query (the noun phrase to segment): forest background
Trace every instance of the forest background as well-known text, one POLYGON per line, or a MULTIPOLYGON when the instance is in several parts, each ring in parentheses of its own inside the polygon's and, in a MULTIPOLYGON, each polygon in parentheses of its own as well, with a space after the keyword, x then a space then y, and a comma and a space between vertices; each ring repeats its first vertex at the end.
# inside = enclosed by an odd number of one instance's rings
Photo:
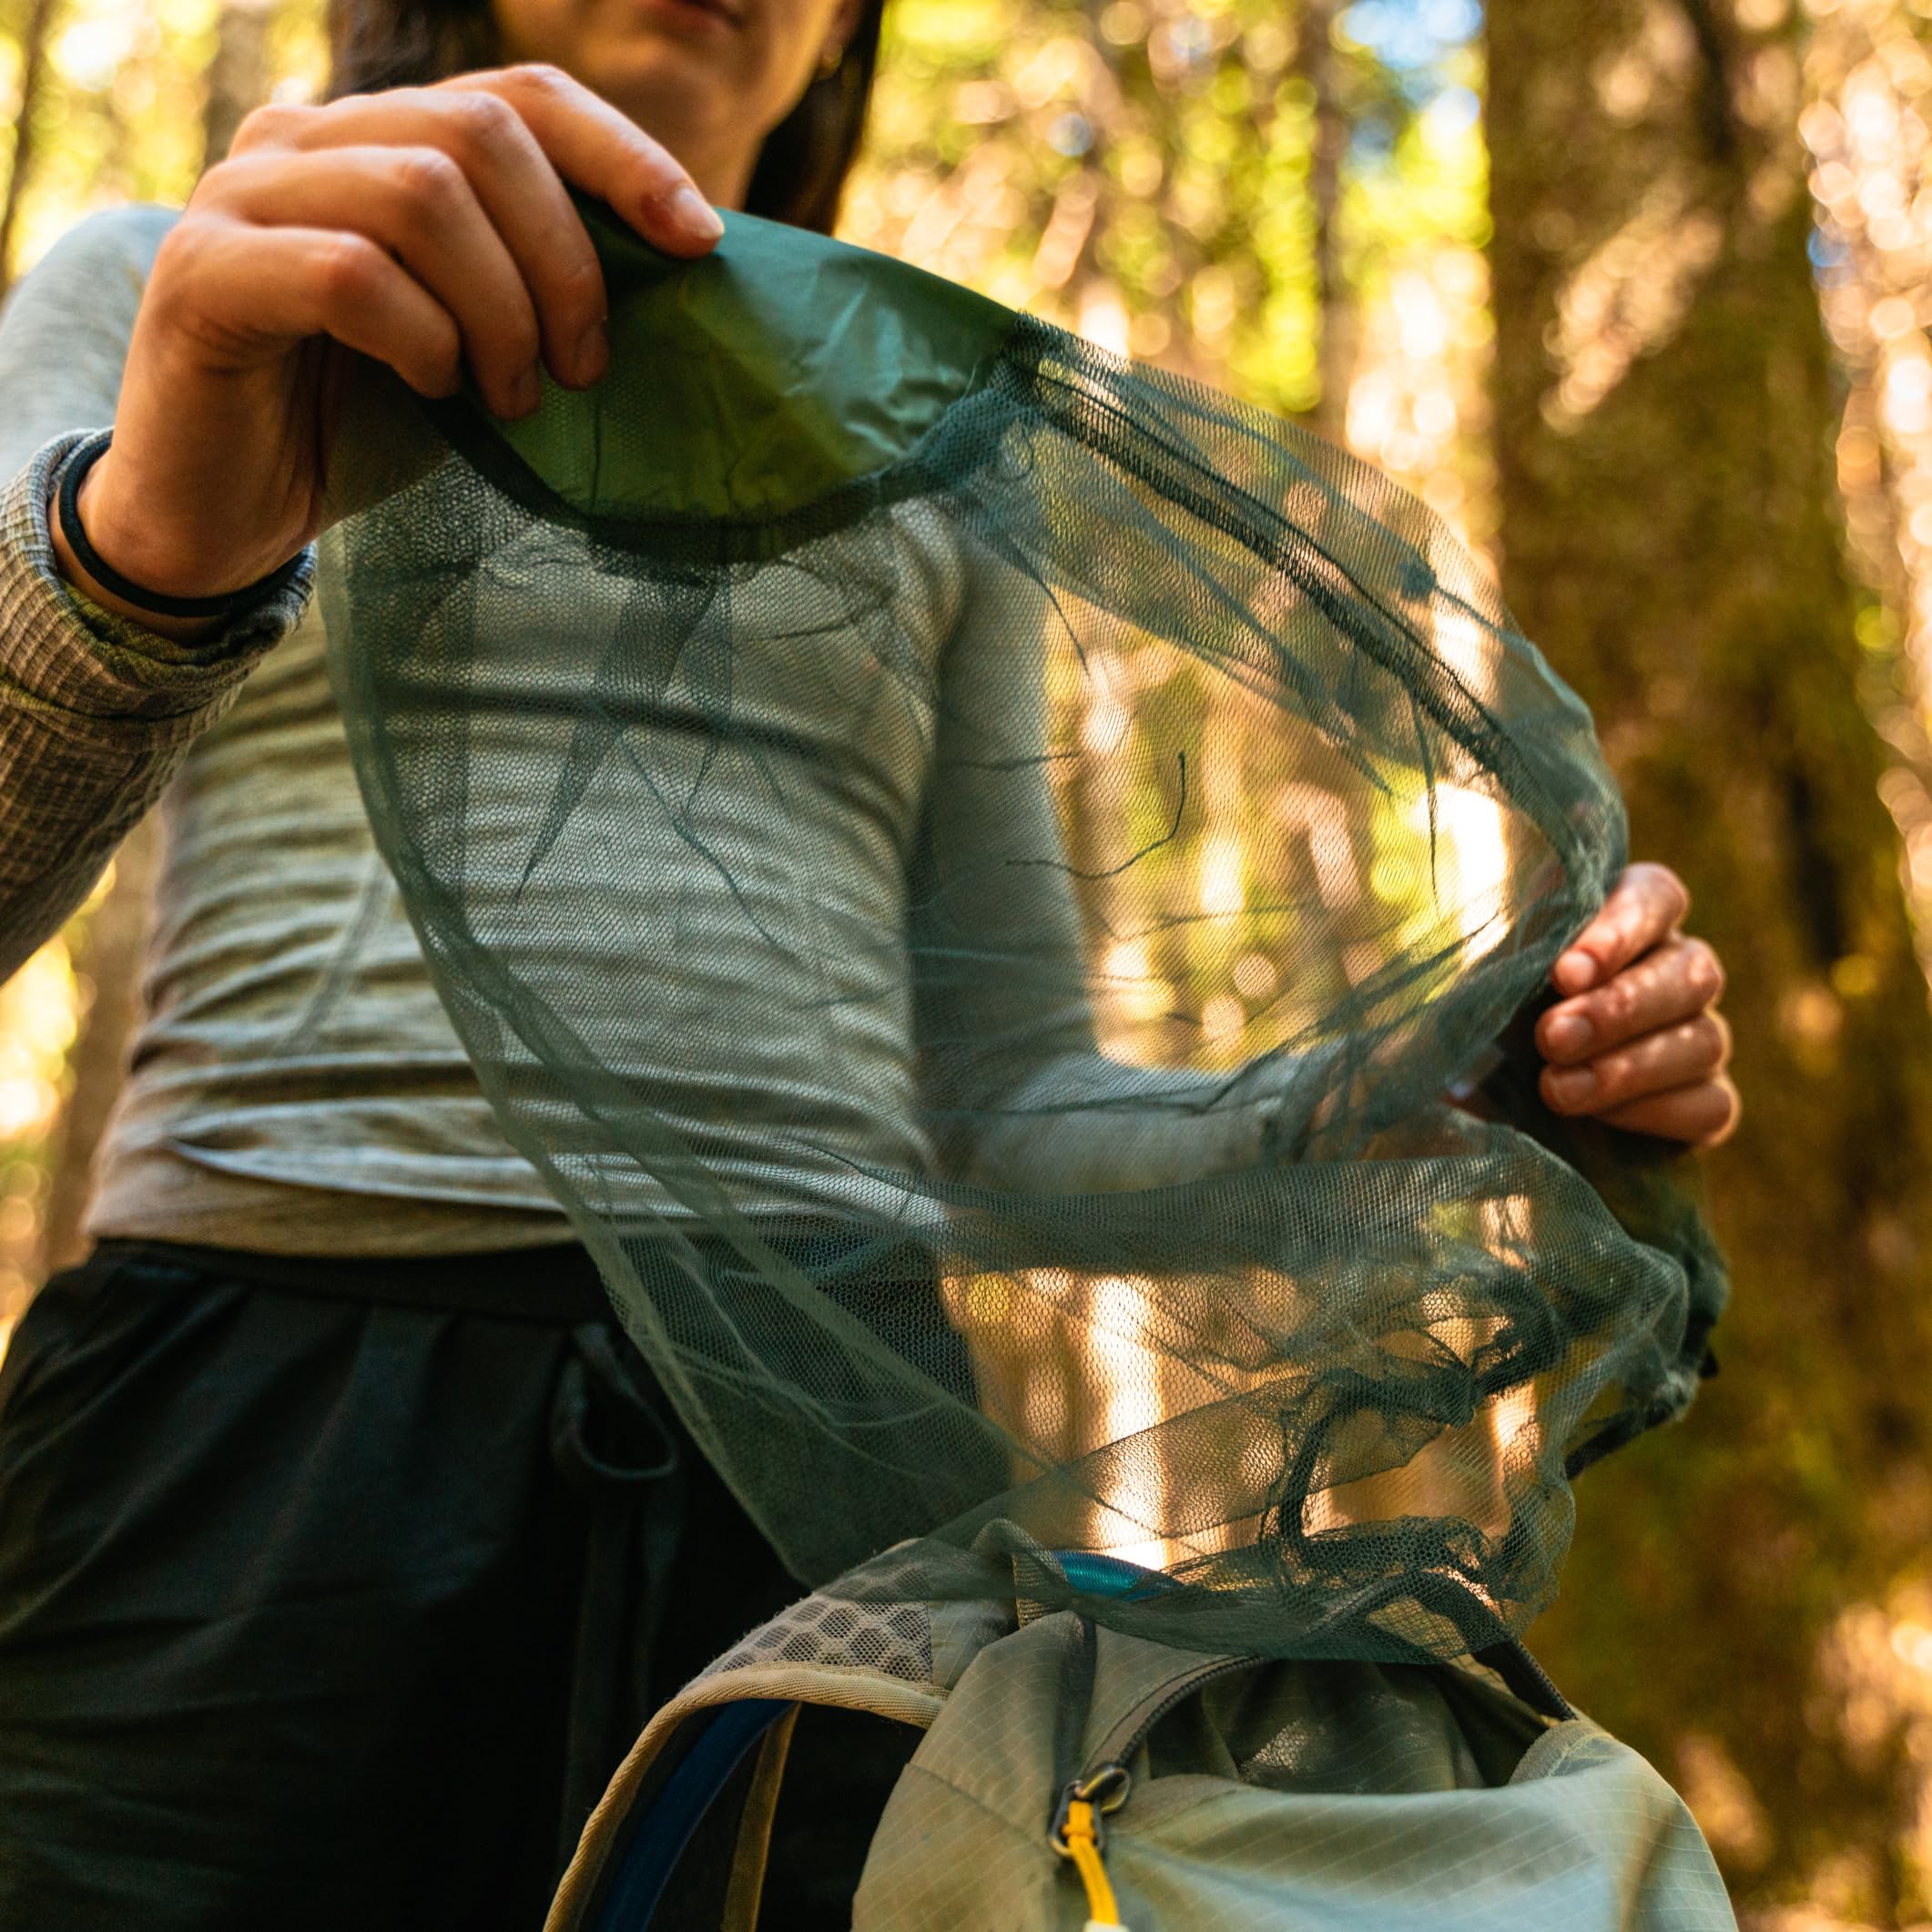
MULTIPOLYGON (((1683 870, 1697 898, 1693 923, 1727 958, 1747 1124, 1707 1165, 1713 1210, 1736 1271, 1717 1376, 1688 1420, 1589 1473, 1562 1599, 1531 1640, 1575 1700, 1654 1759, 1688 1795, 1751 1926, 1783 1932, 1932 1925, 1932 0, 896 0, 868 162, 848 202, 844 233, 1312 423, 1415 487, 1495 564, 1518 617, 1591 703, 1632 803, 1635 848, 1683 870)), ((324 73, 319 0, 0 0, 0 289, 88 208, 133 198, 179 203, 257 100, 307 97, 324 73)), ((0 990, 0 1332, 49 1268, 74 1256, 89 1158, 125 1056, 154 855, 141 834, 67 930, 0 990)))

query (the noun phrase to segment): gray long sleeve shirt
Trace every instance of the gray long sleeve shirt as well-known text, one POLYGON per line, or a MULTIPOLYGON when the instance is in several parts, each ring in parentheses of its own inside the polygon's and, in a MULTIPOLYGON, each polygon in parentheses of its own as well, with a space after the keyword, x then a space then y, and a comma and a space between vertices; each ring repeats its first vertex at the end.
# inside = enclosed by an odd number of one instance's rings
MULTIPOLYGON (((142 207, 94 217, 60 242, 0 311, 0 978, 16 967, 81 900, 126 832, 158 799, 165 852, 133 1065, 102 1154, 92 1232, 292 1254, 369 1255, 470 1251, 554 1241, 567 1231, 540 1178, 503 1138, 438 998, 367 821, 327 673, 323 629, 304 579, 204 644, 176 646, 76 598, 56 574, 47 531, 48 495, 76 432, 110 423, 145 276, 173 215, 142 207)), ((1250 1159, 1279 1093, 1235 1100, 1188 1077, 1122 1067, 1096 1052, 1082 1002, 1070 997, 1041 1030, 1039 1060, 979 1128, 965 1165, 985 1180, 1024 1185, 1138 1185, 1250 1159)), ((898 1037, 875 1023, 840 1042, 809 1042, 814 1082, 834 1083, 845 1158, 900 1168, 929 1151, 915 1113, 914 998, 908 985, 898 1037)), ((783 1013, 751 995, 741 1011, 689 1032, 691 1065, 645 1071, 702 1095, 697 1112, 761 1130, 748 1091, 782 1103, 781 1070, 803 1057, 783 1013)), ((1079 938, 1064 892, 1018 896, 1009 871, 982 911, 987 925, 1078 956, 1079 938)), ((952 798, 951 834, 1052 806, 1036 782, 1033 797, 952 798)), ((1011 1001, 1010 987, 949 988, 948 1030, 972 1029, 971 1000, 1011 1001)), ((941 567, 932 574, 926 620, 936 639, 956 623, 941 567)), ((738 1150, 752 1205, 768 1144, 738 1150)), ((903 849, 912 849, 924 787, 906 788, 903 849)))

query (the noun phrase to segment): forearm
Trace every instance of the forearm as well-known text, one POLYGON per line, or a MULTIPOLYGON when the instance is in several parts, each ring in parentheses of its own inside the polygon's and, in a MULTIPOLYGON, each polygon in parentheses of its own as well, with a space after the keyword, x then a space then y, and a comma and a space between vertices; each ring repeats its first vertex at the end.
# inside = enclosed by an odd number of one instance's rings
POLYGON ((1155 1188, 1296 1155, 1335 1059, 1327 1049, 1277 1052, 1229 1071, 1142 1066, 1109 1055, 1095 1032, 1095 970, 1049 770, 1064 747, 1050 724, 1042 660, 1015 656, 1011 637, 1029 625, 997 589, 986 595, 967 572, 953 588, 954 627, 945 661, 933 782, 935 800, 913 870, 911 930, 927 1104, 942 1163, 975 1184, 1037 1195, 1155 1188))
POLYGON ((60 457, 82 433, 115 422, 127 351, 156 250, 177 218, 169 209, 132 207, 93 217, 65 237, 11 292, 0 316, 0 978, 9 973, 79 905, 122 838, 159 794, 192 741, 230 702, 251 664, 299 615, 307 582, 205 637, 175 643, 84 600, 63 577, 51 538, 49 504, 60 457))
POLYGON ((1325 1051, 1272 1055, 1237 1072, 1220 1073, 1129 1065, 1093 1050, 1065 1052, 1041 1065, 988 1107, 965 1140, 974 1179, 1026 1192, 1105 1192, 1170 1185, 1205 1176, 1295 1158, 1326 1091, 1335 1055, 1325 1051))
POLYGON ((0 979, 11 973, 81 902, 123 837, 158 796, 193 740, 230 704, 249 667, 296 620, 307 595, 307 579, 196 646, 173 645, 75 598, 58 574, 48 529, 48 500, 58 461, 78 436, 68 433, 46 444, 0 491, 0 979))

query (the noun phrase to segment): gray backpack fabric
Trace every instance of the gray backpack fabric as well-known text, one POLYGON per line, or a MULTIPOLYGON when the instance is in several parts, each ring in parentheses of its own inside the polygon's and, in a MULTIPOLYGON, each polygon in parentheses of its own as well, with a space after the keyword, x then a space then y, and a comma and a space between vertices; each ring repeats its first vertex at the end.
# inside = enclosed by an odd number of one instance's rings
MULTIPOLYGON (((1713 1858, 1683 1801, 1645 1761, 1584 1718, 1542 1713, 1486 1667, 1270 1661, 1185 1652, 1054 1611, 1012 1628, 1009 1605, 865 1603, 861 1591, 807 1598, 725 1655, 653 1719, 591 1819, 547 1920, 546 1932, 754 1932, 766 1886, 766 1848, 793 1724, 804 1705, 866 1711, 925 1732, 879 1824, 858 1896, 853 1932, 1071 1932, 1115 1923, 1144 1931, 1296 1927, 1298 1932, 1724 1932, 1736 1924, 1713 1858), (1067 1847, 1069 1797, 1084 1792, 1100 1815, 1103 1891, 1090 1891, 1067 1847)), ((773 1896, 761 1923, 783 1927, 782 1897, 773 1896)))

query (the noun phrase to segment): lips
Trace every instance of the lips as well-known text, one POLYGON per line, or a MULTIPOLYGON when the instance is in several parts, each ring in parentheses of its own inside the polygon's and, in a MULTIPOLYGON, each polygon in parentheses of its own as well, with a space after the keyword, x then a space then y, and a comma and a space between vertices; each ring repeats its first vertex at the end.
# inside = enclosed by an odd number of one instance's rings
POLYGON ((736 27, 743 25, 742 7, 736 0, 663 0, 667 10, 713 17, 727 25, 736 27))

